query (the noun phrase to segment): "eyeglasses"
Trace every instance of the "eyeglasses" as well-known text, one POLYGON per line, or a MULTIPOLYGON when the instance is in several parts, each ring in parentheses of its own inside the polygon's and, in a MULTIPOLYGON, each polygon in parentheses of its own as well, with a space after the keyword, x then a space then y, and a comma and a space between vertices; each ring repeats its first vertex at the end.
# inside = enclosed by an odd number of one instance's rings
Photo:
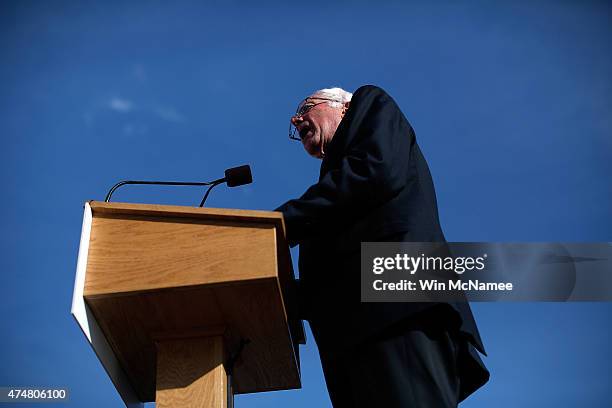
MULTIPOLYGON (((335 99, 316 97, 312 99, 322 100, 324 102, 319 102, 315 103, 311 102, 301 103, 295 113, 292 117, 297 117, 302 116, 308 113, 312 109, 317 106, 329 102, 340 102, 335 99)), ((297 129, 290 120, 289 129, 289 139, 299 141, 301 142, 301 135, 296 136, 297 129)), ((309 99, 310 98, 306 98, 305 101, 309 99)))

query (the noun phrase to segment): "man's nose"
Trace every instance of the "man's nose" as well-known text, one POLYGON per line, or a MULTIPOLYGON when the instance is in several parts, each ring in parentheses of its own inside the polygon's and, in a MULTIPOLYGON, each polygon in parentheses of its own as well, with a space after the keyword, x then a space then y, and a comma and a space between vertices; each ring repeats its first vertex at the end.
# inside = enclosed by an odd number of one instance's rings
POLYGON ((295 115, 291 117, 291 123, 295 126, 296 126, 303 121, 303 120, 302 116, 295 115))

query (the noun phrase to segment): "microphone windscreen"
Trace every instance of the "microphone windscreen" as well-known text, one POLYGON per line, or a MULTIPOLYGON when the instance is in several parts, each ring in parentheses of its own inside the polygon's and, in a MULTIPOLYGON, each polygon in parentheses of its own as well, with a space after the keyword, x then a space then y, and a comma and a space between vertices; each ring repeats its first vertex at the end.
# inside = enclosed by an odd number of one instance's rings
POLYGON ((225 170, 225 174, 226 182, 228 187, 233 187, 252 183, 252 177, 251 170, 249 165, 244 165, 236 167, 225 170))

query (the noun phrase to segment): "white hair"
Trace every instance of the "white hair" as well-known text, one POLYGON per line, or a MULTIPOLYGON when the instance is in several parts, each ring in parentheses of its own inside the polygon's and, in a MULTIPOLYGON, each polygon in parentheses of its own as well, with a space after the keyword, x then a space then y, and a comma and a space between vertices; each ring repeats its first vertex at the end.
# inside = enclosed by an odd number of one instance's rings
POLYGON ((353 94, 342 89, 338 87, 329 88, 321 89, 313 93, 309 98, 317 98, 332 99, 327 103, 333 107, 340 107, 346 103, 351 101, 353 94))

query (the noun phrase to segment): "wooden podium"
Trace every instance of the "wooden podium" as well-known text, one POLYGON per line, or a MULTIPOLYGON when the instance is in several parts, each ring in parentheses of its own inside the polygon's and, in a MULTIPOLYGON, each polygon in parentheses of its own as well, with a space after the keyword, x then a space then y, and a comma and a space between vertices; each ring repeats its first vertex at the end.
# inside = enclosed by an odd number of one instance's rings
POLYGON ((157 407, 207 407, 224 408, 232 404, 234 394, 300 388, 298 343, 304 343, 303 326, 298 318, 293 272, 281 213, 274 212, 95 202, 86 203, 73 300, 72 312, 128 407, 141 405, 145 402, 156 401, 157 407))

